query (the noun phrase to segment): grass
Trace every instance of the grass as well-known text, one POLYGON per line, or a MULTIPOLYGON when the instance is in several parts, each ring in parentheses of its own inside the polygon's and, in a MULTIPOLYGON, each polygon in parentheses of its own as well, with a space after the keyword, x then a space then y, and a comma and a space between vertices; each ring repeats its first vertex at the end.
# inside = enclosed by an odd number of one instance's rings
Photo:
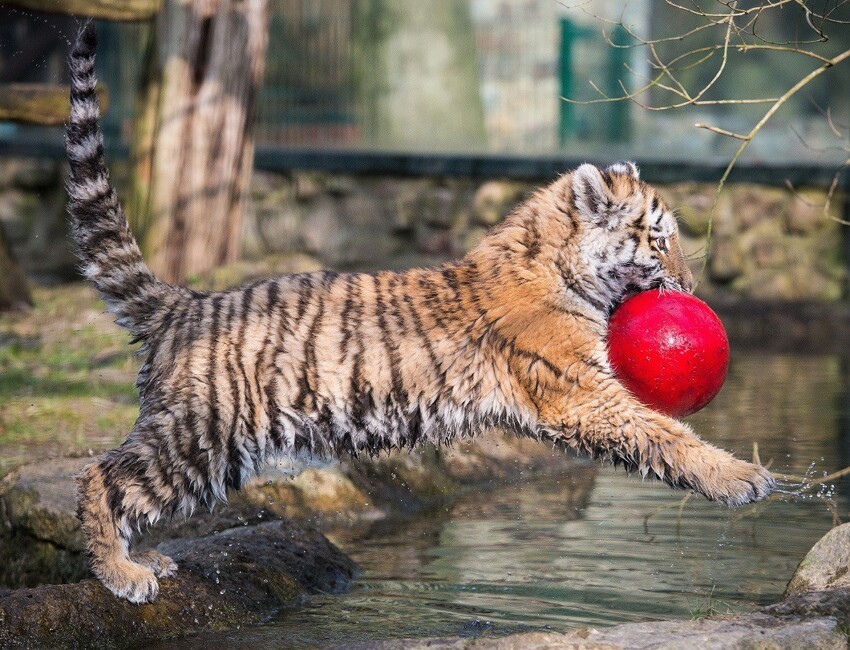
POLYGON ((727 614, 733 613, 733 609, 731 605, 714 597, 715 586, 712 585, 711 591, 703 596, 697 603, 695 607, 690 608, 690 619, 694 621, 708 619, 727 614))
POLYGON ((139 364, 126 332, 117 327, 91 289, 83 283, 35 290, 35 308, 27 312, 0 315, 0 476, 17 465, 34 460, 65 455, 89 454, 115 445, 123 439, 138 414, 136 391, 133 384, 139 364))

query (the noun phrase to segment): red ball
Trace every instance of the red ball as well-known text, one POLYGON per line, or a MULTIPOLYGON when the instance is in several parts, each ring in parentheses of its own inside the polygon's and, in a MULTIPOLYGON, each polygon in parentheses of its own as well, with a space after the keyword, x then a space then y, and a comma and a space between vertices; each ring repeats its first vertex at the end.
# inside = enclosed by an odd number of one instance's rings
POLYGON ((726 378, 729 362, 729 345, 727 335, 719 318, 704 302, 689 294, 677 291, 652 290, 639 293, 623 302, 609 319, 608 338, 609 360, 618 378, 641 402, 654 409, 675 417, 681 417, 697 411, 710 402, 720 390, 726 378))

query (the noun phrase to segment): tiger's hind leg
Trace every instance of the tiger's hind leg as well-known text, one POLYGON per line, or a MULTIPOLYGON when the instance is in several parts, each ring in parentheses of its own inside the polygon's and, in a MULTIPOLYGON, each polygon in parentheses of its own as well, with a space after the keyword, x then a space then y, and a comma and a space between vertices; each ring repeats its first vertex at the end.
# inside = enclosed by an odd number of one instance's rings
POLYGON ((150 602, 158 595, 159 587, 156 576, 151 568, 130 559, 129 551, 130 537, 129 526, 121 524, 109 502, 109 493, 106 486, 104 461, 98 461, 86 467, 77 479, 77 500, 78 516, 86 536, 91 570, 100 581, 114 594, 135 603, 150 602))
POLYGON ((173 488, 160 484, 154 487, 145 472, 151 463, 143 452, 145 447, 128 439, 119 449, 109 452, 83 470, 77 481, 78 516, 85 534, 92 572, 115 595, 135 603, 153 602, 159 591, 158 577, 169 577, 176 572, 177 567, 173 560, 153 550, 133 553, 129 550, 133 528, 142 523, 152 523, 163 513, 172 513, 176 496, 173 488))

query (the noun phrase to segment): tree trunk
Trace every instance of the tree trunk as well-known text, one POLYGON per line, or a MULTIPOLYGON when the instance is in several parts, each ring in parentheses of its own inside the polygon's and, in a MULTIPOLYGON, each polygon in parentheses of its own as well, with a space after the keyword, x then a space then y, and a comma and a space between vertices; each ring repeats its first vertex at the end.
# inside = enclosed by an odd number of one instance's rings
POLYGON ((24 274, 11 252, 2 224, 0 224, 0 312, 32 305, 32 301, 24 274))
POLYGON ((267 43, 268 0, 166 0, 158 19, 149 72, 134 139, 135 183, 130 204, 131 218, 151 266, 160 277, 174 283, 237 259, 245 198, 253 162, 252 118, 255 101, 262 81, 267 43))

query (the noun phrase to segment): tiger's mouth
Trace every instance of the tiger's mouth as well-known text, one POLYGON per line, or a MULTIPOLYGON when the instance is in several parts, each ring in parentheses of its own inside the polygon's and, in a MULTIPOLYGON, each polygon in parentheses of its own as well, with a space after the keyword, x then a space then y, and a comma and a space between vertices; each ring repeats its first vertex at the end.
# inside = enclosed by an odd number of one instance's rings
POLYGON ((679 281, 669 277, 665 277, 658 281, 657 286, 652 288, 657 288, 663 290, 673 290, 685 293, 691 293, 691 291, 686 290, 682 284, 679 281))
POLYGON ((662 277, 648 284, 648 286, 643 286, 633 283, 629 283, 625 288, 621 303, 641 292, 655 289, 663 291, 669 290, 687 293, 691 293, 677 280, 670 277, 662 277))
POLYGON ((623 292, 620 298, 616 300, 610 311, 612 312, 621 304, 630 298, 645 291, 656 289, 662 291, 677 291, 685 293, 693 293, 688 290, 677 280, 669 276, 663 277, 648 283, 644 286, 634 282, 630 282, 624 287, 623 292))

